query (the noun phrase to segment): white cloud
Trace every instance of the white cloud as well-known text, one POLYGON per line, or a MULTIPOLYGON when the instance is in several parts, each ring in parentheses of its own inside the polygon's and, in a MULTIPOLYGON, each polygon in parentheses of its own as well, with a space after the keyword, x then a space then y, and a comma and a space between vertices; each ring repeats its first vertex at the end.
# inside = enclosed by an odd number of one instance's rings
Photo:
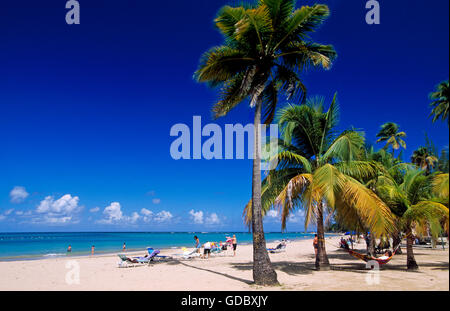
POLYGON ((91 208, 89 211, 89 212, 94 213, 98 212, 100 209, 99 207, 94 207, 96 208, 91 208))
POLYGON ((142 218, 144 222, 149 222, 152 218, 154 213, 151 211, 145 208, 142 208, 141 211, 140 211, 143 216, 142 218))
POLYGON ((266 214, 267 217, 276 218, 279 216, 278 213, 278 211, 276 210, 269 210, 266 214))
POLYGON ((152 199, 153 204, 159 204, 161 201, 161 199, 157 198, 153 198, 155 199, 152 199))
POLYGON ((203 212, 201 211, 195 212, 193 209, 189 211, 190 216, 191 214, 191 219, 197 224, 203 224, 203 212))
POLYGON ((298 210, 298 211, 290 215, 288 219, 288 222, 295 223, 299 223, 304 221, 304 218, 305 214, 303 210, 298 210))
POLYGON ((59 199, 55 201, 53 196, 48 196, 43 200, 40 203, 36 211, 39 213, 58 213, 69 214, 74 211, 78 208, 79 197, 77 196, 72 197, 70 194, 66 194, 59 199))
POLYGON ((13 208, 9 209, 4 212, 4 216, 5 214, 6 216, 11 214, 14 210, 13 208))
POLYGON ((103 213, 105 217, 105 218, 102 219, 97 221, 97 223, 104 224, 125 224, 129 223, 133 224, 135 223, 140 219, 146 217, 143 217, 136 212, 134 212, 129 216, 125 215, 122 210, 121 206, 119 202, 112 202, 109 206, 105 207, 103 213))
POLYGON ((134 223, 141 217, 137 212, 133 212, 131 217, 129 217, 129 221, 132 223, 134 223))
POLYGON ((158 222, 165 222, 170 220, 174 217, 173 216, 170 212, 163 210, 155 215, 154 220, 158 222))
POLYGON ((29 194, 24 187, 20 186, 15 186, 10 192, 10 201, 13 203, 20 203, 24 201, 29 195, 29 194))
POLYGON ((152 216, 153 214, 153 212, 145 208, 142 208, 140 212, 145 216, 152 216))
POLYGON ((1 221, 7 218, 5 217, 7 216, 2 215, 0 215, 0 221, 1 221))
POLYGON ((31 215, 32 213, 32 211, 30 210, 25 212, 21 210, 19 210, 14 213, 19 216, 25 215, 23 216, 26 216, 31 215))
POLYGON ((81 211, 82 207, 78 205, 79 201, 79 196, 73 196, 69 194, 65 194, 60 198, 56 200, 53 196, 48 196, 43 200, 39 204, 36 209, 38 216, 31 220, 37 223, 45 222, 43 223, 55 224, 78 223, 79 221, 74 217, 77 213, 81 211))
POLYGON ((121 210, 121 206, 119 202, 112 202, 109 206, 105 207, 105 208, 103 212, 106 218, 103 219, 99 221, 99 223, 110 224, 122 220, 123 216, 123 214, 121 210))
POLYGON ((210 225, 215 224, 219 224, 220 222, 220 220, 217 214, 215 213, 213 213, 209 215, 206 219, 206 223, 210 225))

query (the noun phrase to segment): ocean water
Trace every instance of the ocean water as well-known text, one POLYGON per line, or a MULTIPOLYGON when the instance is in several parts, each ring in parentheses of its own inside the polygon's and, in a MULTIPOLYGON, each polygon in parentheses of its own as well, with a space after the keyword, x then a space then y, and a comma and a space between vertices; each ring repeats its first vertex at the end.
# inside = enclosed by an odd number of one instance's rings
MULTIPOLYGON (((213 232, 209 233, 205 232, 78 232, 54 233, 0 233, 0 260, 13 260, 36 259, 50 257, 56 257, 86 255, 91 253, 91 246, 95 245, 95 254, 103 254, 108 253, 121 252, 123 243, 126 243, 127 251, 144 250, 148 247, 158 248, 162 249, 183 247, 192 248, 194 245, 194 235, 198 236, 202 244, 207 241, 216 242, 225 241, 227 236, 236 235, 239 244, 252 244, 252 235, 248 233, 224 232, 213 232), (71 244, 72 252, 68 255, 67 248, 71 244)), ((283 239, 295 240, 312 238, 314 234, 308 233, 300 233, 293 232, 289 233, 266 233, 266 239, 269 247, 283 239)))

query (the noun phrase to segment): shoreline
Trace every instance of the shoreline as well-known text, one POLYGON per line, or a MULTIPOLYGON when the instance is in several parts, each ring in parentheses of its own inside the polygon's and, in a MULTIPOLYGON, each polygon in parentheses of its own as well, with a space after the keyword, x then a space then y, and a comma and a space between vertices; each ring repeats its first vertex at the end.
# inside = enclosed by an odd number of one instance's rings
MULTIPOLYGON (((63 253, 55 253, 37 254, 35 255, 29 254, 17 256, 0 256, 0 262, 32 261, 50 259, 54 258, 71 259, 90 257, 107 256, 120 253, 130 253, 145 252, 148 246, 143 246, 141 247, 133 247, 124 251, 120 249, 100 250, 92 255, 90 251, 63 253)), ((185 245, 166 245, 159 247, 154 247, 152 248, 157 249, 162 252, 180 249, 184 247, 190 248, 192 246, 186 246, 187 242, 185 245)), ((287 239, 293 241, 309 239, 314 233, 306 232, 308 233, 296 232, 289 232, 286 234, 307 234, 304 236, 287 239)), ((266 238, 266 243, 275 243, 280 241, 279 238, 266 238)), ((339 233, 325 233, 326 237, 342 235, 339 233)), ((238 244, 242 245, 251 245, 252 241, 245 241, 238 244)), ((192 233, 188 232, 176 232, 178 233, 201 234, 205 232, 196 232, 192 233)), ((280 235, 280 232, 268 232, 264 234, 276 233, 280 235)), ((226 233, 224 232, 209 232, 212 233, 226 233)), ((170 233, 168 232, 160 232, 163 233, 170 233)), ((239 234, 243 232, 236 232, 239 234)), ((141 233, 147 233, 146 231, 141 233)))

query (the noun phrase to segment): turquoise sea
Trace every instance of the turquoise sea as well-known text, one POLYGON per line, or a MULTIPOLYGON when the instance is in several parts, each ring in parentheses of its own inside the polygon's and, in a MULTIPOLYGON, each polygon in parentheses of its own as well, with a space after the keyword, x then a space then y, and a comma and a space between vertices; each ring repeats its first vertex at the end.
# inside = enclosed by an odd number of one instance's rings
MULTIPOLYGON (((123 243, 126 243, 127 251, 144 250, 148 247, 163 249, 164 248, 173 248, 186 247, 190 248, 194 246, 194 235, 198 236, 201 243, 208 241, 225 242, 227 236, 235 234, 238 240, 238 244, 252 244, 252 237, 251 233, 224 232, 73 232, 57 233, 53 232, 41 233, 0 233, 0 260, 14 260, 35 259, 53 257, 88 255, 91 251, 91 246, 95 245, 95 254, 101 254, 118 252, 122 251, 123 243), (72 252, 68 254, 67 249, 70 244, 72 248, 72 252)), ((276 243, 282 239, 295 240, 313 238, 313 233, 302 233, 292 232, 286 233, 266 233, 266 238, 269 247, 271 243, 276 243)))

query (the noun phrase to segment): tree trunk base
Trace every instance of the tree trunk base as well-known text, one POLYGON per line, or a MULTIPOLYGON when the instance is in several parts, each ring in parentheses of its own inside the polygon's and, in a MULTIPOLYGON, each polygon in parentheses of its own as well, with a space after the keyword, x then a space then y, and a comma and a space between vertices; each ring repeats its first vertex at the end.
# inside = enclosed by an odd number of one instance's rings
POLYGON ((419 267, 416 262, 415 260, 413 261, 409 261, 407 264, 407 271, 415 271, 419 269, 419 267))
POLYGON ((330 262, 322 262, 316 261, 315 263, 315 267, 317 271, 327 271, 331 269, 331 267, 329 263, 330 262))
POLYGON ((255 277, 254 275, 254 283, 255 285, 266 286, 278 286, 280 285, 278 281, 277 282, 277 277, 276 272, 272 272, 274 273, 267 273, 263 275, 261 276, 263 277, 255 277))

